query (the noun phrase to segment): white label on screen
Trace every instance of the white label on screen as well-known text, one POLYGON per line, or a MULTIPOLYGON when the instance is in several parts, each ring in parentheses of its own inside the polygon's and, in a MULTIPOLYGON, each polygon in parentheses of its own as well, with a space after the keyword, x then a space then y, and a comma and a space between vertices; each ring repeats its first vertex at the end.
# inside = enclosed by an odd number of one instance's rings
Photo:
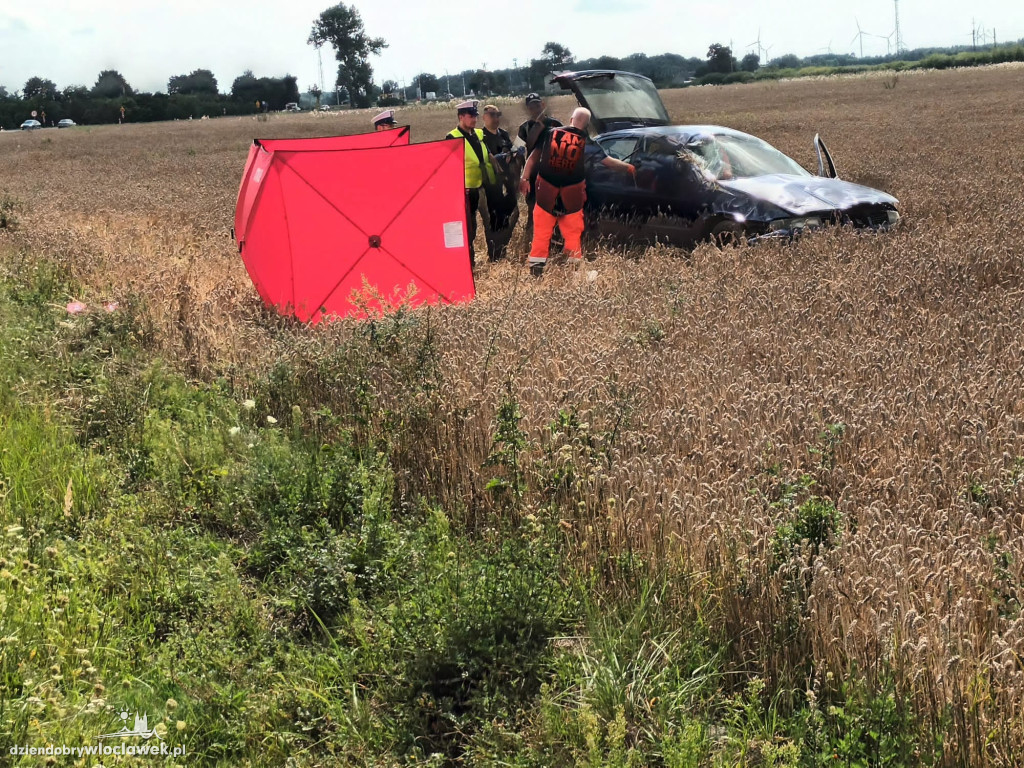
POLYGON ((444 242, 446 248, 460 248, 465 246, 465 241, 463 224, 460 220, 459 221, 447 222, 443 224, 444 242))

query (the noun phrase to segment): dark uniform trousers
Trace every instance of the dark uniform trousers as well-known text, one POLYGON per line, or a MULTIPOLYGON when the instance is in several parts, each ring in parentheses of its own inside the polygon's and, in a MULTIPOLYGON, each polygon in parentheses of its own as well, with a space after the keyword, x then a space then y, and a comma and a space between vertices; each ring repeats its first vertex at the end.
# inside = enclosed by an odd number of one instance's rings
POLYGON ((466 195, 467 237, 468 237, 471 266, 475 266, 475 241, 478 229, 477 220, 478 213, 482 218, 489 259, 493 260, 495 247, 494 238, 489 219, 490 215, 487 206, 486 194, 482 194, 482 188, 466 188, 466 195), (481 202, 483 202, 483 208, 481 211, 481 202))

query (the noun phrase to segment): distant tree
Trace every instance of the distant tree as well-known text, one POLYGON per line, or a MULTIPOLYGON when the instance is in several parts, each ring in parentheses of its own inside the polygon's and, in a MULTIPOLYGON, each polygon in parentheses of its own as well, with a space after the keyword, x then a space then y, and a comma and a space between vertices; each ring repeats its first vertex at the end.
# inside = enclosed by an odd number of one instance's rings
POLYGON ((467 89, 473 93, 479 95, 491 93, 491 84, 493 80, 490 73, 482 69, 476 70, 469 70, 465 72, 465 80, 467 89))
POLYGON ((231 92, 233 100, 245 105, 246 110, 250 105, 254 106, 257 100, 269 104, 271 109, 282 109, 286 103, 299 101, 298 80, 293 76, 287 75, 283 78, 257 77, 250 70, 246 70, 243 74, 234 79, 231 92))
POLYGON ((715 43, 709 47, 707 55, 708 67, 710 72, 729 73, 735 71, 736 67, 736 62, 730 47, 715 43))
POLYGON ((428 73, 422 73, 413 78, 412 82, 414 86, 418 87, 422 94, 433 92, 435 93, 440 90, 439 80, 435 75, 428 73))
POLYGON ((296 77, 290 75, 286 75, 282 78, 265 78, 260 80, 271 86, 270 91, 271 104, 280 104, 280 109, 286 103, 299 101, 299 96, 298 81, 296 77))
POLYGON ((31 77, 25 84, 23 88, 23 98, 27 100, 34 99, 49 101, 56 101, 58 94, 58 90, 56 86, 52 81, 38 77, 31 77))
POLYGON ((5 101, 10 99, 11 97, 6 87, 1 85, 0 86, 0 101, 5 101))
POLYGON ((90 99, 90 93, 88 87, 81 85, 69 85, 64 88, 62 92, 62 100, 67 102, 78 101, 84 101, 90 99))
POLYGON ((258 88, 258 80, 255 76, 252 70, 245 70, 242 75, 238 76, 232 83, 231 94, 234 99, 241 101, 250 100, 254 101, 259 96, 255 93, 258 88))
POLYGON ((318 84, 313 84, 308 90, 310 94, 314 97, 315 101, 315 108, 319 110, 321 106, 321 101, 322 91, 318 84))
POLYGON ((554 71, 563 69, 574 62, 574 58, 570 50, 566 47, 556 42, 547 42, 542 49, 541 59, 548 62, 549 71, 554 71))
POLYGON ((591 66, 595 69, 608 69, 617 70, 622 68, 622 63, 620 59, 606 55, 594 59, 591 66))
POLYGON ((510 92, 511 86, 510 74, 508 70, 495 71, 490 73, 490 92, 498 94, 506 94, 510 92))
POLYGON ((399 83, 393 80, 386 80, 383 84, 381 89, 383 94, 388 95, 392 95, 400 89, 399 83))
POLYGON ((91 95, 97 98, 107 98, 111 99, 124 97, 133 95, 134 91, 124 77, 117 70, 106 70, 101 71, 94 86, 91 91, 91 95))
POLYGON ((760 66, 760 56, 756 53, 747 53, 740 62, 740 70, 747 72, 754 72, 758 70, 760 66))
POLYGON ((366 34, 360 14, 356 8, 340 3, 323 11, 314 23, 307 42, 318 48, 326 44, 332 45, 339 65, 337 83, 353 95, 352 101, 359 106, 368 106, 373 93, 372 78, 373 73, 368 57, 379 53, 388 46, 384 39, 370 37, 366 34))
POLYGON ((219 92, 218 82, 213 72, 207 69, 197 69, 190 74, 192 90, 193 93, 199 93, 213 95, 217 95, 219 92))
POLYGON ((205 69, 197 69, 187 75, 178 75, 170 77, 167 87, 167 94, 193 95, 200 94, 214 95, 218 94, 218 82, 212 71, 205 69))
POLYGON ((776 58, 769 62, 769 66, 772 68, 783 69, 795 69, 801 67, 802 63, 801 59, 794 54, 787 54, 776 58))

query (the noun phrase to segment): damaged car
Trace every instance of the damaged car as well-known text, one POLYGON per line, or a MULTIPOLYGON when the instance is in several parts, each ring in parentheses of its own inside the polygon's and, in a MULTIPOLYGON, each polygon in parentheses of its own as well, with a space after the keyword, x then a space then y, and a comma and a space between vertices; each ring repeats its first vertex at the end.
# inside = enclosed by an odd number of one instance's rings
POLYGON ((758 137, 724 127, 709 125, 673 125, 652 80, 640 75, 608 70, 557 73, 551 81, 574 94, 579 104, 590 110, 592 141, 587 147, 587 217, 597 234, 627 234, 683 245, 706 239, 723 242, 790 236, 830 224, 844 224, 866 229, 886 229, 899 222, 898 200, 884 192, 840 179, 829 151, 819 136, 813 137, 819 165, 816 176, 803 168, 800 164, 758 137), (605 168, 599 161, 606 155, 635 165, 635 177, 605 168))

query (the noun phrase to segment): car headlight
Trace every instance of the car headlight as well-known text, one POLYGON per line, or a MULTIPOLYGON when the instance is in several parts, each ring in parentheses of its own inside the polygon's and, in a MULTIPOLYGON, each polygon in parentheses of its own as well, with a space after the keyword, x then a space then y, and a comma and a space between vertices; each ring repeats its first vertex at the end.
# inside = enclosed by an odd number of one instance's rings
POLYGON ((799 217, 795 218, 778 219, 770 223, 770 228, 774 231, 785 231, 794 232, 806 229, 817 228, 823 226, 820 217, 799 217))
POLYGON ((889 226, 895 226, 900 220, 900 214, 895 210, 889 210, 887 213, 889 226))

